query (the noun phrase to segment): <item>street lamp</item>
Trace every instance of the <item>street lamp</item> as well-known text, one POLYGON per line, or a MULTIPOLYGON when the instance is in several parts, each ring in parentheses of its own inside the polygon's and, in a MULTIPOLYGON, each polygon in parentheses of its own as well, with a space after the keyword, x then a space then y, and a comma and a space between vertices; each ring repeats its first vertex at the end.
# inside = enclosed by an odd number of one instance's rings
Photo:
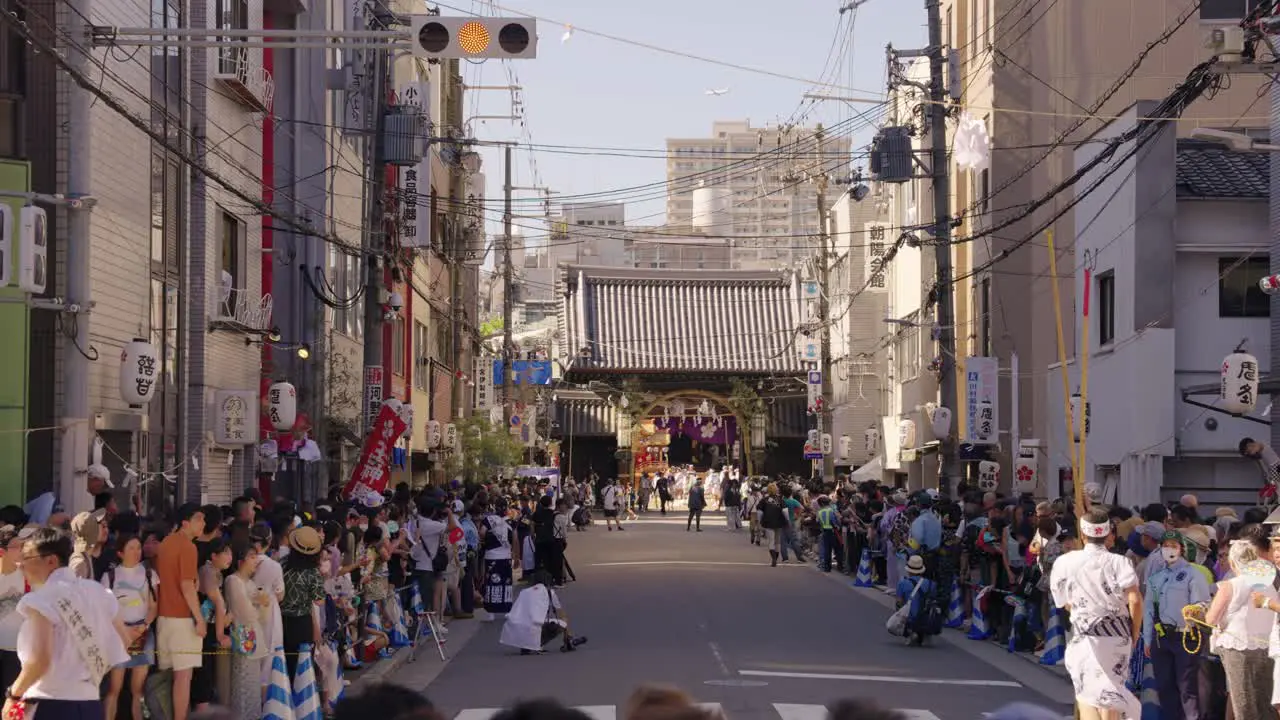
POLYGON ((1205 128, 1197 128, 1190 133, 1192 139, 1216 144, 1237 152, 1275 152, 1280 151, 1280 145, 1262 142, 1254 138, 1242 133, 1205 128))

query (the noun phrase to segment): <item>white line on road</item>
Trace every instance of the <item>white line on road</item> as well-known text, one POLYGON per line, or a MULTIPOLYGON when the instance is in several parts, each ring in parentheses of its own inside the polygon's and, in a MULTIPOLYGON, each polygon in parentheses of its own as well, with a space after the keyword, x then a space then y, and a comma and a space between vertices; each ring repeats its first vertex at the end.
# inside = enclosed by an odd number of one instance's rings
MULTIPOLYGON (((781 720, 826 720, 829 714, 828 708, 824 705, 810 704, 798 704, 772 703, 781 720)), ((940 720, 935 713, 925 710, 894 710, 895 713, 909 720, 940 720)))
POLYGON ((708 642, 710 649, 723 675, 727 677, 731 675, 728 667, 718 646, 715 642, 708 642))
POLYGON ((974 680, 908 677, 889 675, 864 675, 769 671, 740 670, 739 674, 745 676, 790 678, 803 679, 898 683, 911 684, 952 685, 963 686, 985 686, 1018 688, 1023 687, 1019 682, 998 680, 974 680))
MULTIPOLYGON (((591 567, 651 566, 680 565, 726 566, 769 566, 771 563, 763 562, 708 561, 676 561, 645 561, 611 562, 590 564, 591 567)), ((797 564, 778 567, 805 567, 797 564)))

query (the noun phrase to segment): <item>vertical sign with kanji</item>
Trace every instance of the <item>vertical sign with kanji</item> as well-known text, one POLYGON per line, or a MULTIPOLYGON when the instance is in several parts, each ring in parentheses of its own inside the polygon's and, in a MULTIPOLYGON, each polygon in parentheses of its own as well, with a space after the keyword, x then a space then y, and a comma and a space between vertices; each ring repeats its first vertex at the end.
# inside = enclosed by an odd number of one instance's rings
POLYGON ((886 258, 891 244, 887 241, 888 229, 884 223, 866 223, 864 233, 867 265, 865 282, 867 292, 887 292, 886 274, 887 264, 886 258))
POLYGON ((382 366, 371 366, 364 369, 364 379, 366 427, 373 427, 376 422, 383 403, 383 391, 384 375, 382 366))
MULTIPOLYGON (((429 209, 424 199, 429 197, 431 192, 431 154, 429 149, 417 166, 400 167, 398 180, 399 210, 398 223, 401 245, 407 248, 429 248, 431 244, 429 209)), ((402 84, 398 90, 399 104, 421 108, 424 120, 419 130, 425 136, 429 136, 431 103, 429 83, 415 81, 402 84)))
POLYGON ((965 394, 965 419, 964 442, 970 444, 998 444, 999 424, 998 420, 999 404, 999 363, 997 357, 967 357, 964 362, 964 369, 966 381, 965 394))

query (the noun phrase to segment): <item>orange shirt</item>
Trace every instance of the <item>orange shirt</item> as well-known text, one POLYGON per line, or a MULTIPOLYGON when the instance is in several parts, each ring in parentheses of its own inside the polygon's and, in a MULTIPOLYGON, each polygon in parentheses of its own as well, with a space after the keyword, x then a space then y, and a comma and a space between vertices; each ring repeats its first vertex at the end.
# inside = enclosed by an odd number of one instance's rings
POLYGON ((184 581, 197 582, 197 550, 194 541, 176 530, 162 541, 155 556, 155 568, 159 577, 157 596, 159 616, 173 618, 192 618, 191 613, 183 596, 181 583, 184 581))

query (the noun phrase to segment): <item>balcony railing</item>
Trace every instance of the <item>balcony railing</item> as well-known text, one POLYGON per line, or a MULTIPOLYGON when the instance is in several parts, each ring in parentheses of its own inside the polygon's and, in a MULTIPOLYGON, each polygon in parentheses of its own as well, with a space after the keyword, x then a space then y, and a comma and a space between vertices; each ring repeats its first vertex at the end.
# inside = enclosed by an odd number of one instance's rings
POLYGON ((262 50, 238 47, 233 39, 228 45, 217 49, 217 59, 214 78, 230 91, 237 100, 252 110, 260 112, 267 112, 271 111, 274 89, 273 79, 262 63, 262 50))

